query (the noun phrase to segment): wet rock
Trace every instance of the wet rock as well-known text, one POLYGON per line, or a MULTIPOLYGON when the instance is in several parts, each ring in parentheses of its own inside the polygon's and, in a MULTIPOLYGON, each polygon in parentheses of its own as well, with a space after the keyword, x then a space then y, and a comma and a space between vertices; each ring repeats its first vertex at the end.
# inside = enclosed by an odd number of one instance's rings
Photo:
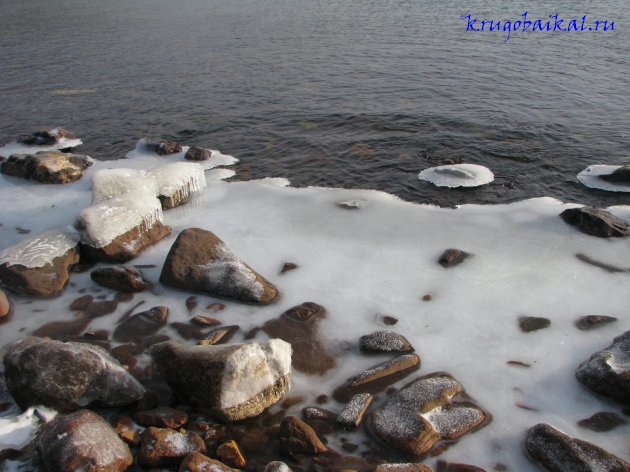
POLYGON ((598 175, 598 178, 608 182, 619 183, 630 183, 630 166, 626 165, 617 169, 609 174, 598 175))
POLYGON ((243 437, 239 441, 240 449, 247 454, 263 454, 269 442, 269 437, 261 431, 257 429, 253 429, 246 432, 243 437))
POLYGON ((177 343, 172 341, 151 346, 149 352, 161 374, 169 386, 183 403, 196 407, 207 409, 210 414, 224 421, 234 421, 256 416, 269 406, 276 402, 284 395, 290 379, 291 364, 290 360, 291 346, 278 339, 272 339, 265 343, 256 343, 216 346, 193 346, 177 343))
POLYGON ((432 468, 424 464, 420 463, 388 463, 384 464, 377 465, 375 472, 433 472, 432 468))
POLYGON ((198 328, 185 323, 178 322, 174 322, 170 324, 178 333, 181 336, 186 340, 195 339, 197 340, 202 339, 206 336, 206 333, 198 328))
POLYGON ((436 472, 486 472, 484 469, 471 465, 459 463, 448 463, 443 460, 438 460, 437 465, 436 472))
POLYGON ((58 151, 47 151, 34 154, 16 154, 12 155, 5 161, 0 164, 0 173, 8 175, 30 179, 46 184, 63 184, 73 182, 79 179, 83 176, 86 169, 95 163, 88 155, 69 154, 58 151))
POLYGON ((114 301, 119 303, 123 303, 131 301, 134 297, 133 293, 127 292, 119 292, 114 295, 114 301))
POLYGON ((213 312, 221 311, 225 309, 226 307, 226 305, 222 303, 215 303, 217 302, 207 305, 205 309, 210 311, 213 312))
POLYGON ((198 304, 196 296, 191 296, 187 298, 185 302, 187 310, 191 313, 198 304))
POLYGON ((195 452, 203 454, 206 452, 205 444, 199 436, 193 433, 184 434, 171 429, 165 428, 147 427, 140 436, 140 449, 137 455, 138 462, 141 466, 148 467, 157 467, 172 464, 179 464, 187 455, 195 452))
POLYGON ((337 415, 328 410, 317 407, 307 407, 302 409, 301 413, 303 421, 311 427, 317 434, 329 434, 333 432, 337 429, 336 421, 337 419, 337 415))
POLYGON ((154 334, 166 325, 169 311, 167 307, 163 306, 157 306, 145 311, 132 316, 118 326, 114 332, 113 336, 114 340, 121 342, 126 342, 139 341, 154 334))
POLYGON ((297 269, 299 266, 293 263, 287 262, 288 263, 284 263, 280 272, 283 273, 285 273, 289 271, 297 269))
POLYGON ((447 374, 433 374, 430 376, 418 379, 395 393, 379 408, 368 416, 366 425, 371 433, 392 448, 404 454, 421 455, 428 452, 442 439, 453 440, 470 431, 484 422, 486 415, 482 410, 471 402, 453 403, 451 398, 463 390, 461 384, 447 374))
POLYGON ((541 423, 529 429, 525 436, 525 447, 530 456, 551 471, 558 472, 573 471, 571 472, 605 471, 614 472, 612 471, 625 472, 630 471, 630 464, 591 443, 571 437, 550 425, 541 423))
POLYGON ((524 332, 530 332, 535 331, 549 327, 551 325, 551 321, 549 319, 542 317, 520 317, 518 321, 520 329, 524 332))
POLYGON ((286 416, 281 423, 279 435, 279 451, 284 454, 315 454, 327 451, 327 449, 322 443, 311 427, 294 416, 286 416))
POLYGON ((87 339, 101 341, 108 341, 110 332, 107 330, 95 330, 93 331, 89 331, 83 334, 83 337, 87 339))
POLYGON ((581 383, 594 392, 630 406, 630 355, 630 330, 621 335, 615 338, 611 346, 595 353, 586 361, 581 364, 576 371, 576 377, 581 383))
POLYGON ((583 206, 585 207, 568 209, 562 212, 560 216, 566 223, 574 226, 582 232, 589 235, 605 238, 610 237, 621 237, 630 234, 630 226, 627 221, 618 218, 609 212, 601 209, 590 206, 583 206))
POLYGON ((397 324, 398 320, 397 318, 390 316, 384 316, 383 315, 382 320, 385 325, 391 326, 397 324))
POLYGON ((329 352, 325 344, 319 337, 318 322, 327 316, 326 309, 322 306, 312 302, 307 302, 291 308, 277 318, 267 321, 261 329, 271 337, 281 339, 291 344, 293 349, 292 363, 294 368, 302 373, 323 375, 336 365, 336 357, 329 352))
POLYGON ((460 250, 456 249, 448 249, 439 257, 438 262, 442 267, 447 268, 455 266, 463 262, 470 254, 460 250))
POLYGON ((617 318, 608 316, 590 315, 587 316, 583 316, 574 322, 574 324, 578 329, 583 330, 590 330, 599 328, 606 325, 617 321, 617 318))
POLYGON ((366 352, 413 352, 414 349, 405 337, 392 331, 378 331, 367 335, 361 336, 359 343, 360 350, 366 352))
POLYGON ((117 307, 117 302, 113 301, 100 301, 94 302, 88 305, 86 309, 88 316, 94 317, 98 317, 108 315, 116 311, 117 307))
POLYGON ((143 411, 150 410, 154 408, 158 405, 159 399, 159 395, 156 391, 152 390, 146 390, 145 394, 143 398, 126 406, 122 408, 122 411, 128 414, 133 414, 137 412, 143 411))
POLYGON ((604 432, 609 431, 623 425, 628 424, 628 421, 616 413, 610 412, 599 412, 587 419, 580 420, 577 425, 596 432, 604 432))
POLYGON ((134 447, 139 445, 140 441, 140 433, 136 430, 129 430, 123 432, 119 434, 120 439, 130 446, 134 447))
POLYGON ((37 440, 37 450, 42 460, 51 471, 100 472, 111 472, 122 471, 132 464, 133 458, 128 446, 124 444, 111 427, 102 417, 88 410, 81 410, 70 415, 60 417, 44 427, 37 440))
POLYGON ((222 323, 223 322, 215 318, 203 316, 194 316, 190 321, 190 323, 200 326, 212 326, 221 325, 222 323))
POLYGON ((321 394, 323 395, 319 395, 316 399, 316 402, 319 404, 327 404, 329 400, 329 396, 325 394, 321 394))
POLYGON ((9 312, 10 308, 10 304, 8 299, 5 293, 1 290, 0 291, 0 317, 2 317, 6 316, 9 312))
POLYGON ((147 426, 154 426, 175 429, 185 424, 188 420, 188 414, 180 410, 167 407, 159 407, 151 410, 136 412, 133 416, 133 420, 140 425, 147 426))
POLYGON ((91 295, 85 295, 75 299, 70 306, 70 309, 74 311, 81 310, 85 310, 89 304, 90 305, 94 300, 94 297, 91 295))
POLYGON ((333 397, 338 401, 344 403, 349 401, 355 395, 361 393, 368 393, 373 394, 382 391, 387 387, 414 372, 420 368, 420 358, 415 354, 407 354, 381 364, 375 366, 351 378, 344 384, 336 388, 333 392, 333 397))
POLYGON ((49 146, 55 144, 64 138, 68 140, 75 140, 78 138, 71 132, 62 128, 55 128, 50 130, 42 130, 34 132, 28 135, 23 135, 16 139, 17 142, 27 145, 44 146, 49 146))
POLYGON ((212 155, 212 151, 207 149, 202 148, 197 146, 191 146, 186 153, 184 157, 185 159, 195 161, 202 161, 210 159, 212 155))
POLYGON ((292 471, 284 462, 278 461, 272 461, 267 464, 265 468, 264 472, 292 472, 292 471))
POLYGON ((360 423, 365 413, 372 402, 373 398, 370 394, 365 393, 354 395, 348 404, 344 408, 337 418, 337 423, 346 428, 356 428, 360 423))
POLYGON ((237 444, 233 439, 222 444, 217 448, 216 453, 218 458, 224 463, 230 466, 241 469, 245 467, 246 462, 239 449, 237 444))
POLYGON ((151 283, 144 279, 142 272, 138 269, 132 266, 121 265, 112 267, 101 267, 96 269, 91 272, 91 279, 96 283, 105 287, 124 292, 140 292, 152 286, 151 283))
POLYGON ((77 336, 85 330, 92 320, 87 317, 80 317, 70 321, 57 321, 48 323, 35 330, 32 334, 33 336, 42 337, 47 337, 54 340, 63 340, 70 336, 77 336))
POLYGON ((129 343, 118 346, 110 350, 111 355, 122 365, 128 367, 134 367, 137 362, 137 356, 143 353, 145 348, 143 346, 133 343, 129 343))
POLYGON ((374 472, 374 466, 362 459, 357 457, 347 456, 343 456, 335 462, 334 466, 331 468, 331 472, 340 472, 352 470, 358 472, 374 472))
POLYGON ((160 278, 160 282, 166 285, 186 291, 198 292, 242 302, 260 305, 265 305, 277 301, 279 293, 274 286, 243 262, 212 232, 197 228, 190 228, 181 232, 171 248, 164 264, 160 278))
POLYGON ((229 326, 224 326, 217 328, 211 330, 204 334, 204 339, 200 340, 197 344, 204 345, 224 344, 229 342, 240 329, 240 327, 236 325, 229 326))
POLYGON ((193 452, 185 457, 180 466, 177 472, 235 472, 234 470, 221 462, 210 458, 198 452, 193 452))
POLYGON ((181 152, 183 151, 182 146, 179 142, 158 140, 160 141, 149 140, 147 139, 144 143, 145 148, 150 151, 154 152, 160 156, 181 152))
POLYGON ((145 390, 107 351, 97 346, 79 343, 63 343, 56 341, 48 341, 38 338, 30 337, 17 340, 5 346, 4 362, 7 385, 11 394, 21 408, 25 409, 30 406, 41 405, 51 408, 63 413, 75 411, 92 404, 107 406, 119 406, 131 403, 141 398, 144 394, 145 390))

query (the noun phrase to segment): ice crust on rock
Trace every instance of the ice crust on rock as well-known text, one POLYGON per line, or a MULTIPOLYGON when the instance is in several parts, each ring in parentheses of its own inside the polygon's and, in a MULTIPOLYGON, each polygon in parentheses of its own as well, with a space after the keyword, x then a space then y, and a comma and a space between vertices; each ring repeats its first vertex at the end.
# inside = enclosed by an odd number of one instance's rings
POLYGON ((598 176, 610 174, 624 166, 600 165, 590 165, 576 176, 580 182, 587 187, 614 192, 630 192, 630 185, 624 183, 610 182, 600 178, 598 176))
POLYGON ((6 249, 0 252, 0 264, 17 265, 22 265, 28 268, 42 267, 50 263, 56 258, 62 256, 77 245, 79 234, 71 227, 69 228, 53 228, 23 240, 17 244, 6 249))
MULTIPOLYGON (((205 171, 219 166, 232 165, 238 162, 238 159, 232 156, 223 154, 219 151, 215 150, 208 150, 212 153, 210 159, 199 161, 199 163, 205 171)), ((126 154, 127 159, 149 161, 157 158, 156 154, 148 150, 145 145, 146 139, 142 138, 138 142, 135 149, 126 154)), ((178 162, 191 163, 187 160, 184 157, 190 146, 182 146, 182 151, 177 153, 169 154, 159 157, 158 159, 163 162, 178 162)))
POLYGON ((72 139, 62 138, 54 144, 41 146, 37 145, 26 145, 15 141, 0 147, 0 156, 8 158, 11 154, 34 154, 43 151, 52 151, 76 147, 84 143, 79 139, 72 139))
POLYGON ((494 174, 487 168, 483 166, 472 164, 457 164, 453 165, 440 166, 426 169, 417 176, 421 180, 425 180, 441 187, 474 187, 488 184, 494 180, 494 174))
POLYGON ((192 195, 201 193, 206 186, 206 181, 203 167, 200 163, 186 162, 176 162, 151 169, 147 171, 147 176, 153 178, 157 182, 158 192, 159 196, 171 196, 177 194, 182 201, 187 199, 192 195))
POLYGON ((119 196, 132 191, 143 191, 157 197, 159 188, 157 180, 147 175, 146 171, 137 169, 121 168, 115 168, 113 169, 103 169, 94 173, 92 177, 92 205, 96 204, 113 197, 119 196))

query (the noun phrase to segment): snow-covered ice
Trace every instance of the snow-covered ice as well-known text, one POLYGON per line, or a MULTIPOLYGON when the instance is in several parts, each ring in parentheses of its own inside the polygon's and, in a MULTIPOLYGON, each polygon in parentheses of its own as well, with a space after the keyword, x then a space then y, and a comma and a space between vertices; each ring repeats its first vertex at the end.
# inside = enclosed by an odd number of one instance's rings
POLYGON ((494 180, 494 174, 487 168, 483 166, 472 164, 454 164, 429 168, 421 172, 417 177, 421 180, 425 180, 441 187, 474 187, 487 184, 494 180))

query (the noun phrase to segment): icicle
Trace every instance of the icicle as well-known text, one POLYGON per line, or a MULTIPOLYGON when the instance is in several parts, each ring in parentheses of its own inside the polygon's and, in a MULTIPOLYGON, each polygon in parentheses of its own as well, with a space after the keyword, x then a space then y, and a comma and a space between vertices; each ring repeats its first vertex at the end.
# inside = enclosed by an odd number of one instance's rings
POLYGON ((147 175, 154 178, 157 183, 159 195, 169 197, 176 194, 180 197, 180 201, 185 201, 192 195, 202 193, 206 185, 207 187, 203 166, 197 163, 180 162, 163 165, 147 171, 147 175))

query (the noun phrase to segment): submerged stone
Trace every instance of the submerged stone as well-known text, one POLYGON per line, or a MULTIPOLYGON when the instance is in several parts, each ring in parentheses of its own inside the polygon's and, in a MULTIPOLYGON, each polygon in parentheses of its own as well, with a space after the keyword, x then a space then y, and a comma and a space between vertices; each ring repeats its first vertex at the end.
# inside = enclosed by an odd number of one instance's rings
POLYGON ((598 175, 598 178, 608 182, 621 183, 630 183, 630 166, 626 165, 617 169, 609 174, 604 174, 598 175))
POLYGON ((39 146, 47 146, 55 144, 63 139, 72 140, 76 140, 77 138, 74 134, 68 130, 59 127, 49 130, 44 130, 36 131, 28 135, 23 135, 15 140, 21 144, 39 146))
POLYGON ((185 159, 195 161, 202 161, 210 159, 212 155, 212 151, 207 149, 202 148, 197 146, 191 146, 186 153, 184 157, 185 159))
POLYGON ((286 416, 281 423, 279 434, 279 451, 283 454, 314 454, 326 452, 328 450, 317 436, 311 427, 294 416, 286 416))
POLYGON ((141 466, 148 467, 158 467, 171 464, 179 464, 188 455, 195 452, 203 454, 206 452, 206 447, 201 437, 193 433, 184 434, 169 428, 159 428, 151 426, 145 429, 140 436, 140 449, 137 455, 138 462, 141 466))
POLYGON ((618 414, 611 412, 599 412, 587 419, 580 420, 577 425, 596 432, 604 432, 612 430, 623 425, 628 424, 628 421, 618 414))
POLYGON ((114 340, 121 342, 127 342, 138 341, 155 334, 166 325, 169 309, 164 306, 158 306, 144 312, 138 313, 132 316, 119 325, 114 332, 113 336, 114 340))

